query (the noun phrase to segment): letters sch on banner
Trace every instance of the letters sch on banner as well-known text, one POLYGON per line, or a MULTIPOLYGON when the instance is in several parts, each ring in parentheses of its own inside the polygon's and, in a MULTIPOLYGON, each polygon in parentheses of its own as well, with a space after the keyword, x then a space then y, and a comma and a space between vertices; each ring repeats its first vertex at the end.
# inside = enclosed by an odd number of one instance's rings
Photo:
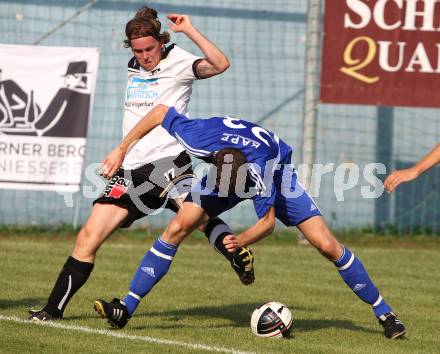
POLYGON ((368 104, 394 106, 440 107, 440 92, 436 88, 440 73, 440 0, 350 0, 336 1, 326 0, 323 53, 321 84, 321 101, 331 103, 368 104))

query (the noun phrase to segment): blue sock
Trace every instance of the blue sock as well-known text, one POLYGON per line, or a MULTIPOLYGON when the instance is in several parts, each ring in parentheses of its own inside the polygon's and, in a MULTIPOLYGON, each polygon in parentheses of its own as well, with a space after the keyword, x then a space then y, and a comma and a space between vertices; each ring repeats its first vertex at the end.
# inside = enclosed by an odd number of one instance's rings
POLYGON ((168 271, 173 258, 177 251, 177 246, 166 243, 159 236, 156 240, 151 249, 147 251, 131 282, 128 295, 123 300, 130 316, 131 317, 143 297, 147 295, 150 290, 155 286, 168 271))
POLYGON ((362 263, 349 249, 344 247, 343 255, 337 260, 334 263, 344 281, 360 299, 371 305, 376 316, 378 319, 383 313, 392 312, 391 307, 384 301, 378 290, 370 278, 362 263))

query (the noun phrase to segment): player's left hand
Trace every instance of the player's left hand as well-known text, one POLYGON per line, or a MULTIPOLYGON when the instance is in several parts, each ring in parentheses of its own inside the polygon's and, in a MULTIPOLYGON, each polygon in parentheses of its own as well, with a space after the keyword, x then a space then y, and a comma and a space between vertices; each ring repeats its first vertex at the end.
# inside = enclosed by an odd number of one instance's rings
POLYGON ((182 32, 184 33, 192 26, 190 18, 188 15, 174 14, 170 14, 166 17, 168 18, 170 22, 168 24, 169 28, 175 33, 182 32))
POLYGON ((232 253, 236 251, 240 246, 239 246, 237 238, 233 235, 232 234, 224 237, 223 242, 223 243, 228 251, 228 252, 232 253))
POLYGON ((99 170, 100 175, 107 179, 109 179, 113 177, 121 166, 125 156, 125 154, 117 146, 111 153, 106 156, 102 162, 102 165, 99 170))

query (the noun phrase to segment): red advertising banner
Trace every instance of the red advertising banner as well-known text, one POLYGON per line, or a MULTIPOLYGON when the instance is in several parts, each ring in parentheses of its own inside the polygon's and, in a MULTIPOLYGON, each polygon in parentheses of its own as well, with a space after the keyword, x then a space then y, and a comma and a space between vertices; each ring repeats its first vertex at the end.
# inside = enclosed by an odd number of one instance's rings
POLYGON ((369 104, 375 105, 394 106, 440 107, 440 2, 436 0, 326 0, 325 10, 323 55, 321 77, 321 102, 328 103, 369 104))

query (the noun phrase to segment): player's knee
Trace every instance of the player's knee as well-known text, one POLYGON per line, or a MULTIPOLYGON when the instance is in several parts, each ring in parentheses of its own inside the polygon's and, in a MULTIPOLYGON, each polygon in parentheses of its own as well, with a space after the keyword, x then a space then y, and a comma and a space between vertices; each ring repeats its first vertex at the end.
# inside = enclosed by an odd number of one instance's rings
POLYGON ((169 224, 166 231, 168 237, 177 240, 183 239, 191 230, 190 225, 184 220, 180 218, 174 218, 169 224))
POLYGON ((79 254, 86 256, 94 255, 96 252, 99 246, 98 238, 95 232, 86 224, 80 231, 77 236, 74 251, 79 254))
POLYGON ((316 246, 320 253, 330 260, 339 259, 340 255, 342 249, 338 241, 333 237, 326 237, 321 239, 319 243, 316 246))

